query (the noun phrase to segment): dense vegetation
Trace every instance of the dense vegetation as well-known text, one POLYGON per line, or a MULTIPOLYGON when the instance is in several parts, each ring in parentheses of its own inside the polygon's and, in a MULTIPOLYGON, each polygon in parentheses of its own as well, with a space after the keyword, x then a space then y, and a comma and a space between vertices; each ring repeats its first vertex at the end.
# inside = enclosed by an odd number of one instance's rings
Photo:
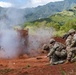
POLYGON ((46 27, 54 27, 57 32, 56 35, 61 36, 62 35, 70 29, 72 28, 76 29, 76 7, 72 8, 74 9, 65 10, 59 13, 53 15, 47 18, 35 20, 36 21, 26 22, 24 25, 24 27, 30 27, 33 28, 31 27, 35 28, 46 27))

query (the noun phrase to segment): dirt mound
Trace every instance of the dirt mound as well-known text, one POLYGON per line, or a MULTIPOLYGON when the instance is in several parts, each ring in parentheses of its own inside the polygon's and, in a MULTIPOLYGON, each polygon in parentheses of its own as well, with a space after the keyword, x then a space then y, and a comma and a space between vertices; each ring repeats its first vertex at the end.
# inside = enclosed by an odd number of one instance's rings
POLYGON ((64 44, 65 44, 65 40, 63 39, 61 38, 63 37, 54 37, 55 40, 64 44))

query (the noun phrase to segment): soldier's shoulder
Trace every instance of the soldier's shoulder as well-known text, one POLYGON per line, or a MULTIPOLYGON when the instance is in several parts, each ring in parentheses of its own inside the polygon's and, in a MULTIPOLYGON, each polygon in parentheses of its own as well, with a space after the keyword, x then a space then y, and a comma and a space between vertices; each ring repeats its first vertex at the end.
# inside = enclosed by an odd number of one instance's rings
POLYGON ((72 39, 72 36, 68 36, 66 40, 67 41, 72 39))
POLYGON ((74 40, 76 41, 76 34, 74 34, 73 39, 74 40))
POLYGON ((59 43, 60 42, 57 42, 54 44, 54 48, 56 48, 60 46, 59 43))
POLYGON ((67 39, 71 39, 72 37, 70 34, 67 39))

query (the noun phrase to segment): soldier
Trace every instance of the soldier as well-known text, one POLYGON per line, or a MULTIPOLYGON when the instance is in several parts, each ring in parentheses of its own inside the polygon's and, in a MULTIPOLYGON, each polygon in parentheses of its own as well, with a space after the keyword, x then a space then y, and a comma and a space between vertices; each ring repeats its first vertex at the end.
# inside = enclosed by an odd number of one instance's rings
POLYGON ((72 51, 72 55, 71 62, 75 62, 76 60, 76 34, 74 34, 73 41, 73 45, 72 46, 74 47, 72 51))
POLYGON ((50 41, 53 41, 48 43, 50 44, 44 44, 43 46, 43 50, 47 51, 49 54, 49 52, 53 46, 52 42, 56 41, 54 39, 50 39, 50 41))
POLYGON ((47 56, 50 58, 50 64, 52 64, 52 65, 64 63, 67 56, 67 51, 65 49, 65 45, 61 44, 62 43, 57 42, 53 39, 51 39, 50 42, 53 46, 50 50, 50 51, 47 56))
POLYGON ((66 46, 69 47, 71 45, 73 37, 75 33, 75 30, 74 29, 70 29, 68 33, 69 33, 69 34, 66 40, 66 46))
POLYGON ((75 44, 74 43, 75 43, 73 37, 74 37, 75 31, 74 29, 71 29, 69 30, 69 35, 68 38, 66 39, 66 50, 67 50, 67 53, 68 55, 67 55, 67 62, 71 62, 71 58, 72 58, 72 51, 74 51, 75 50, 74 47, 75 47, 75 44), (73 49, 74 49, 74 50, 73 49))
MULTIPOLYGON (((44 44, 43 46, 43 50, 45 50, 48 54, 53 47, 53 44, 52 44, 55 40, 54 39, 50 39, 50 40, 49 44, 44 44)), ((49 62, 51 58, 49 55, 49 62)))
POLYGON ((76 34, 75 34, 72 41, 69 51, 67 59, 69 62, 73 62, 76 61, 76 34))

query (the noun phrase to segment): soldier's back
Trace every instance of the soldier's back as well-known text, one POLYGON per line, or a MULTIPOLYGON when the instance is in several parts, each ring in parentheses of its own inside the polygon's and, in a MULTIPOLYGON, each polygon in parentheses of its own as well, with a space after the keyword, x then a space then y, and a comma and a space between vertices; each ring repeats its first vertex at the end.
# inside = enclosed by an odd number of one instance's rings
POLYGON ((66 57, 67 54, 66 47, 65 45, 59 42, 56 42, 55 47, 56 49, 55 54, 60 57, 66 57))

